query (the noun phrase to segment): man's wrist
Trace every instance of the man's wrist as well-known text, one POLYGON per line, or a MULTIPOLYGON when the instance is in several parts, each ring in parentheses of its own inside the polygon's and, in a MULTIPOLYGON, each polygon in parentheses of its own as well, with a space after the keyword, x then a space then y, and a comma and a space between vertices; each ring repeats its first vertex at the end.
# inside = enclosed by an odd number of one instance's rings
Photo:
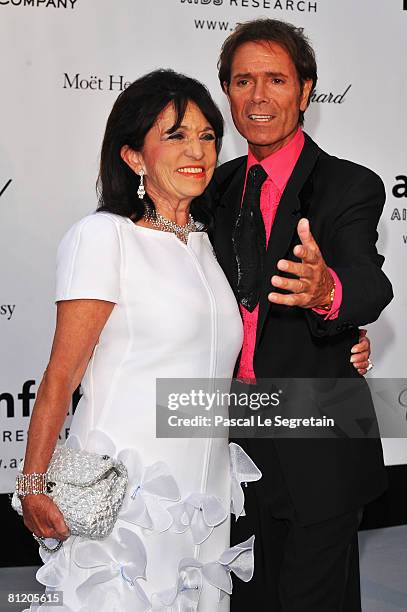
POLYGON ((335 298, 335 294, 336 284, 331 275, 330 274, 332 281, 332 285, 328 295, 327 299, 324 304, 317 306, 317 308, 325 311, 328 312, 332 309, 333 303, 335 298))

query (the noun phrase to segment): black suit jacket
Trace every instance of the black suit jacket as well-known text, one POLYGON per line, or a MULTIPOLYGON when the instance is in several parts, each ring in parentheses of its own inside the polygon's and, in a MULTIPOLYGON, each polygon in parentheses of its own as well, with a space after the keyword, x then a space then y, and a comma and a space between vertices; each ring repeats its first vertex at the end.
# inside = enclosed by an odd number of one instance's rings
MULTIPOLYGON (((254 361, 256 379, 279 377, 325 378, 330 377, 359 377, 350 361, 351 347, 358 341, 358 326, 375 321, 392 298, 391 284, 381 269, 384 259, 376 250, 377 226, 385 200, 384 186, 380 178, 366 167, 328 155, 306 134, 304 147, 282 196, 273 225, 267 249, 264 279, 260 301, 254 361), (296 229, 300 217, 308 217, 313 234, 328 265, 337 272, 343 287, 343 297, 338 319, 330 321, 308 309, 271 304, 266 297, 271 289, 270 279, 273 274, 281 274, 275 266, 280 258, 296 260, 292 252, 299 240, 296 229)), ((275 444, 291 495, 300 520, 304 523, 311 523, 357 508, 380 494, 387 486, 380 439, 299 439, 295 440, 277 439, 275 444)), ((213 244, 218 259, 232 287, 236 291, 237 272, 232 243, 232 232, 241 203, 247 160, 246 155, 218 167, 210 187, 214 215, 213 244)), ((267 467, 267 448, 271 441, 263 439, 251 442, 263 470, 267 467)))

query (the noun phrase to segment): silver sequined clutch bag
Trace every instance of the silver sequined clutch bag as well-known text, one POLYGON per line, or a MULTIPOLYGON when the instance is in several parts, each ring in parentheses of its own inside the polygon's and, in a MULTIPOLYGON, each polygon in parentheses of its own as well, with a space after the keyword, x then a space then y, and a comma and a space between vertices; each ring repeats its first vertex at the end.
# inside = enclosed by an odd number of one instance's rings
MULTIPOLYGON (((124 497, 128 481, 127 470, 123 463, 107 455, 101 455, 71 448, 66 446, 60 446, 55 449, 47 471, 47 493, 54 501, 63 515, 72 535, 77 535, 93 539, 102 539, 109 535, 112 530, 124 497)), ((22 508, 19 498, 14 494, 12 502, 13 508, 19 512, 22 508)))

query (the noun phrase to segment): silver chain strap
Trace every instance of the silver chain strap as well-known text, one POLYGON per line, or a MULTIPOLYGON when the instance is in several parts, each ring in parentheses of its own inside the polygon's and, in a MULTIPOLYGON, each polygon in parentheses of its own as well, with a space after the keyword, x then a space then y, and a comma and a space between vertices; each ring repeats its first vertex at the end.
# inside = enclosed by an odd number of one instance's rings
POLYGON ((57 545, 53 548, 49 547, 48 546, 45 542, 45 538, 38 536, 33 533, 32 534, 35 539, 44 550, 50 553, 54 553, 58 551, 62 546, 63 544, 63 540, 59 540, 57 545))

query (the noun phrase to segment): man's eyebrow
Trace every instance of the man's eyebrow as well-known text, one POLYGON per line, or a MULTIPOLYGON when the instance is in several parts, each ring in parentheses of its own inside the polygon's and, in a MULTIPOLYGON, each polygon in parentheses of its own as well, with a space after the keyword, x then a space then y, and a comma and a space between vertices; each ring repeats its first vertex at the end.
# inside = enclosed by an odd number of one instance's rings
MULTIPOLYGON (((276 78, 287 78, 289 77, 285 74, 281 72, 268 71, 264 73, 268 76, 276 78)), ((239 73, 232 75, 232 78, 235 79, 244 78, 248 78, 253 76, 253 73, 248 72, 246 73, 239 73)))
POLYGON ((233 74, 232 77, 233 79, 240 78, 247 78, 251 76, 252 76, 252 74, 248 72, 246 73, 241 73, 233 74))

